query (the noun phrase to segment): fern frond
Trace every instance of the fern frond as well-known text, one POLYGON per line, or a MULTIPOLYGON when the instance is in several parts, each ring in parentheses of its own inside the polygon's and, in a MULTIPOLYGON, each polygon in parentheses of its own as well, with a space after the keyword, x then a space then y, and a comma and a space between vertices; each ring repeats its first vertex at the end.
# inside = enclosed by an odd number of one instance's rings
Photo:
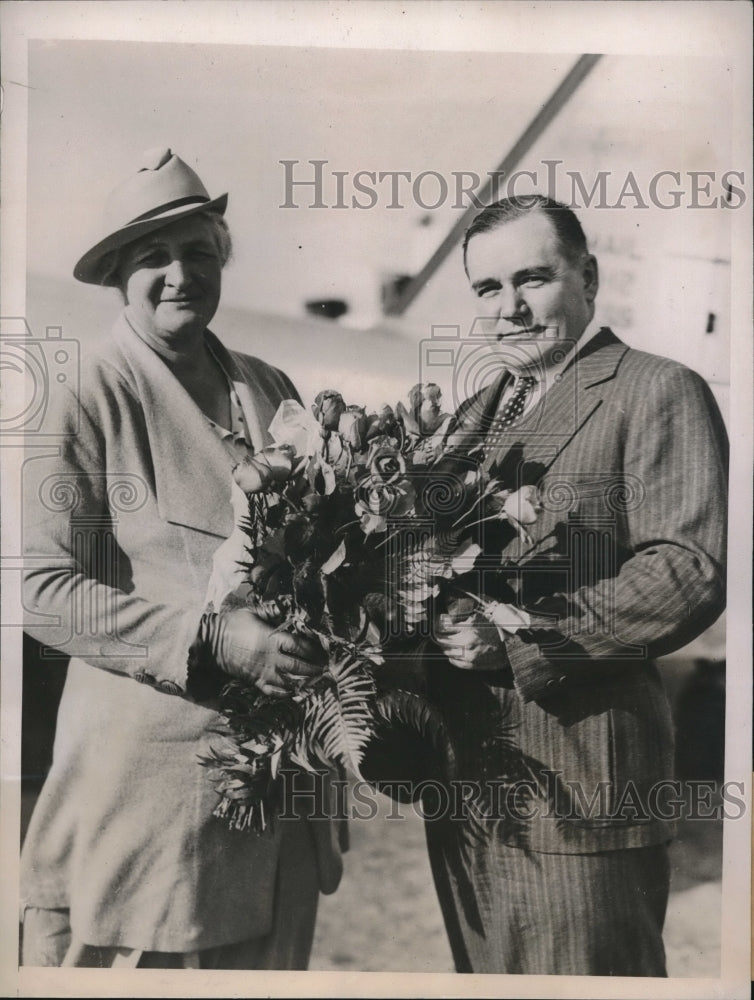
POLYGON ((359 768, 365 749, 374 731, 374 714, 375 686, 372 672, 360 656, 349 653, 331 664, 328 674, 322 677, 323 682, 307 701, 304 722, 296 749, 298 753, 314 752, 327 762, 339 762, 360 776, 359 768))

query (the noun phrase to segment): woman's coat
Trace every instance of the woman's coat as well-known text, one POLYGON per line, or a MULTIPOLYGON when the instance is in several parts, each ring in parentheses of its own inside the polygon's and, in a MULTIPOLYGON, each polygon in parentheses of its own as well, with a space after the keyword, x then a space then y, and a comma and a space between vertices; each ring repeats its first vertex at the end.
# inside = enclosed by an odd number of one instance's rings
MULTIPOLYGON (((267 933, 270 923, 280 838, 232 831, 211 815, 218 798, 198 756, 205 752, 218 713, 186 697, 187 652, 198 628, 215 550, 232 531, 231 459, 201 412, 158 355, 140 339, 122 315, 102 353, 83 364, 80 393, 64 391, 54 425, 62 434, 47 449, 29 454, 23 466, 26 630, 39 640, 72 656, 58 718, 53 764, 30 825, 22 857, 22 906, 70 907, 73 932, 86 943, 162 951, 196 950, 267 933)), ((267 429, 281 399, 298 397, 286 375, 256 359, 226 351, 210 333, 210 344, 235 383, 255 450, 271 443, 267 429)), ((321 887, 333 891, 342 868, 334 837, 317 835, 321 887)))

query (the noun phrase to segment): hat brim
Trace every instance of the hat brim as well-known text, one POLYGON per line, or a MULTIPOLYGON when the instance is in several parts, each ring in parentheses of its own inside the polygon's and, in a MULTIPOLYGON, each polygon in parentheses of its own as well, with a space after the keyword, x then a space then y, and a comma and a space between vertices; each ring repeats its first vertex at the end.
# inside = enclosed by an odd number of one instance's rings
POLYGON ((212 211, 223 215, 226 209, 228 197, 227 193, 217 198, 192 205, 169 209, 149 219, 130 223, 105 237, 82 256, 74 267, 73 274, 76 279, 85 283, 98 284, 113 284, 101 280, 103 259, 108 253, 127 245, 154 231, 187 217, 203 212, 212 211))

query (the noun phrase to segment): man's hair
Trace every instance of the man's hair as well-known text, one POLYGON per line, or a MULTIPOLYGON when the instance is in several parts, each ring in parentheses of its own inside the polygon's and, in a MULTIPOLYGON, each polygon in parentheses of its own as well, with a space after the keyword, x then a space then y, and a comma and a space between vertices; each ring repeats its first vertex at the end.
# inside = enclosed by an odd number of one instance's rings
MULTIPOLYGON (((232 239, 225 217, 211 210, 196 212, 194 217, 207 219, 211 224, 222 267, 226 265, 231 258, 233 251, 232 239)), ((120 272, 127 254, 137 240, 116 249, 104 256, 100 264, 99 284, 104 285, 112 285, 120 288, 120 272)))
POLYGON ((467 251, 469 242, 475 235, 497 229, 505 224, 534 212, 540 212, 550 220, 556 235, 561 252, 571 263, 575 263, 588 253, 586 238, 579 220, 573 211, 561 203, 540 194, 531 194, 502 199, 487 206, 476 216, 465 233, 463 243, 463 261, 466 269, 467 251))

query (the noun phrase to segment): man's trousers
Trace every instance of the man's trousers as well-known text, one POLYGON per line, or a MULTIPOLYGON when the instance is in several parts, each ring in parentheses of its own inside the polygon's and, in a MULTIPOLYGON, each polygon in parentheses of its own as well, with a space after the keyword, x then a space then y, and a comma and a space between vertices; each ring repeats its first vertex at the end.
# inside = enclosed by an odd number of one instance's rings
POLYGON ((662 933, 669 891, 670 873, 666 844, 590 854, 547 854, 509 846, 493 836, 481 842, 466 839, 464 846, 449 834, 445 822, 425 823, 432 870, 457 971, 483 973, 625 976, 667 976, 662 933))

